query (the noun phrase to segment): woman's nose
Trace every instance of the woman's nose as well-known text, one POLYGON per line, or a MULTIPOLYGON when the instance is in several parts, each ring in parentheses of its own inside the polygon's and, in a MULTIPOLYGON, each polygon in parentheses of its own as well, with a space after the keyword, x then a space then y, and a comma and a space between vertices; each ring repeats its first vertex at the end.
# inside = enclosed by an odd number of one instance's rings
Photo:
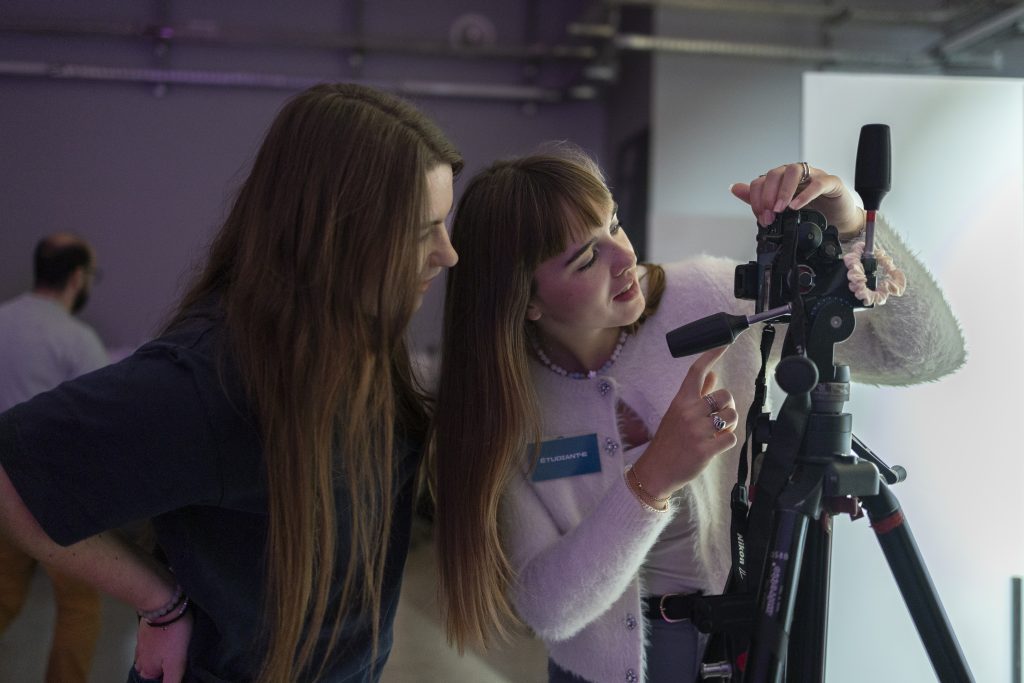
POLYGON ((637 262, 636 255, 630 244, 624 245, 616 245, 616 256, 614 262, 615 267, 613 274, 617 277, 622 275, 635 266, 637 262))
POLYGON ((458 259, 458 255, 451 243, 448 234, 446 230, 442 229, 439 236, 435 238, 431 256, 432 265, 439 267, 450 268, 457 264, 458 259))

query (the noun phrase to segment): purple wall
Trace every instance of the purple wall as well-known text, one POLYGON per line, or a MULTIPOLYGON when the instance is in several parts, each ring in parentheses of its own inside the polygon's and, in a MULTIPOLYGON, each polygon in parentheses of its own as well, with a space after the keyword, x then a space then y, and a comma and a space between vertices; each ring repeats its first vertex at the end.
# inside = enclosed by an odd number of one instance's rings
MULTIPOLYGON (((152 84, 0 76, 0 300, 28 288, 31 276, 30 252, 40 236, 58 230, 74 230, 94 243, 104 275, 84 315, 112 349, 131 348, 150 337, 174 302, 189 268, 200 259, 270 121, 292 90, 173 85, 160 97, 152 84)), ((261 72, 336 80, 361 79, 392 82, 408 79, 449 82, 557 86, 572 82, 579 65, 558 63, 535 71, 517 60, 471 60, 371 53, 355 69, 347 54, 334 50, 173 44, 161 57, 142 39, 79 37, 57 34, 29 35, 7 32, 0 43, 0 62, 72 63, 127 67, 261 72)), ((571 139, 603 159, 606 130, 604 105, 594 102, 525 105, 521 103, 432 97, 413 99, 436 119, 466 155, 468 175, 497 157, 527 151, 545 139, 571 139)), ((362 22, 366 36, 407 36, 443 42, 456 18, 470 11, 493 21, 499 44, 518 45, 531 41, 561 42, 565 36, 544 34, 562 30, 568 15, 586 3, 538 3, 532 16, 527 3, 477 2, 410 3, 382 0, 366 4, 362 22)), ((201 19, 211 26, 349 33, 357 26, 356 3, 307 3, 300 15, 278 3, 164 3, 167 23, 182 26, 201 19)), ((0 22, 16 20, 59 22, 80 26, 86 21, 154 21, 153 5, 128 1, 82 5, 69 2, 10 2, 0 22)), ((412 329, 419 346, 436 344, 442 288, 435 285, 412 329)))

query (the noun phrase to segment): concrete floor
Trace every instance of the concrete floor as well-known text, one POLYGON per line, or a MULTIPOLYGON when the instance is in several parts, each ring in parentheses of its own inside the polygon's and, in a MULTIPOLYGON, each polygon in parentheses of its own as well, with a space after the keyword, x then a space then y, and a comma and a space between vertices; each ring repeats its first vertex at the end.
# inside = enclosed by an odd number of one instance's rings
MULTIPOLYGON (((546 681, 546 658, 543 645, 524 634, 508 647, 484 653, 470 652, 461 657, 446 644, 436 605, 436 577, 433 545, 426 534, 419 533, 410 552, 395 628, 395 647, 382 676, 382 683, 541 683, 546 681)), ((16 622, 0 638, 0 683, 35 683, 43 680, 53 621, 53 600, 48 578, 41 572, 37 572, 26 606, 16 622)), ((102 633, 89 683, 119 683, 125 680, 133 659, 135 631, 135 617, 132 609, 112 599, 104 599, 102 633)))

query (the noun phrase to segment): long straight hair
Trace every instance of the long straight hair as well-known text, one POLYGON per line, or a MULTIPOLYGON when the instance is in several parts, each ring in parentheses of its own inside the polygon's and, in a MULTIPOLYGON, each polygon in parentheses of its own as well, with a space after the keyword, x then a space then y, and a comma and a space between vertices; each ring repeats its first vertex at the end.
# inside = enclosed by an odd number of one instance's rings
POLYGON ((420 276, 420 231, 427 213, 426 173, 442 164, 461 170, 461 157, 433 123, 409 104, 365 86, 339 84, 315 86, 290 100, 273 122, 220 232, 213 241, 206 266, 183 299, 171 326, 187 317, 189 308, 212 295, 218 295, 225 314, 227 358, 236 366, 260 426, 265 460, 269 507, 264 610, 265 651, 258 680, 273 683, 321 673, 328 659, 311 661, 323 627, 333 627, 326 653, 333 651, 344 619, 369 616, 376 648, 383 576, 394 505, 396 438, 424 438, 429 416, 410 367, 404 336, 415 306, 420 276), (339 537, 334 485, 346 486, 351 511, 346 528, 351 552, 345 568, 334 566, 339 537), (329 615, 331 588, 343 571, 339 609, 329 615))
MULTIPOLYGON (((528 444, 540 441, 540 425, 535 390, 530 379, 526 316, 533 289, 534 272, 543 261, 562 252, 571 241, 582 238, 604 221, 613 201, 596 164, 577 148, 561 147, 546 153, 496 163, 472 179, 461 197, 453 224, 452 242, 461 259, 448 275, 441 374, 434 428, 432 474, 437 500, 436 512, 441 601, 448 639, 461 649, 470 644, 487 645, 494 635, 505 637, 516 620, 508 592, 516 576, 502 544, 499 520, 500 498, 516 469, 528 466, 528 444)), ((650 286, 655 304, 663 287, 663 272, 655 266, 650 286)))

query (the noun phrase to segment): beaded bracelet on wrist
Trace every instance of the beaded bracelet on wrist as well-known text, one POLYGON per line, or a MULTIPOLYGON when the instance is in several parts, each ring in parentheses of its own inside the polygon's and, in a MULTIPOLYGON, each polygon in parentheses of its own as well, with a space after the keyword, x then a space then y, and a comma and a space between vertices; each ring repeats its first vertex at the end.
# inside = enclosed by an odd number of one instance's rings
POLYGON ((149 626, 153 628, 164 628, 180 620, 186 613, 190 605, 190 601, 187 596, 181 601, 180 605, 171 617, 162 621, 143 618, 142 620, 149 626))
POLYGON ((160 618, 172 612, 179 607, 184 597, 183 589, 180 585, 176 585, 173 596, 166 604, 159 608, 151 611, 139 610, 136 612, 138 617, 147 621, 160 618))

